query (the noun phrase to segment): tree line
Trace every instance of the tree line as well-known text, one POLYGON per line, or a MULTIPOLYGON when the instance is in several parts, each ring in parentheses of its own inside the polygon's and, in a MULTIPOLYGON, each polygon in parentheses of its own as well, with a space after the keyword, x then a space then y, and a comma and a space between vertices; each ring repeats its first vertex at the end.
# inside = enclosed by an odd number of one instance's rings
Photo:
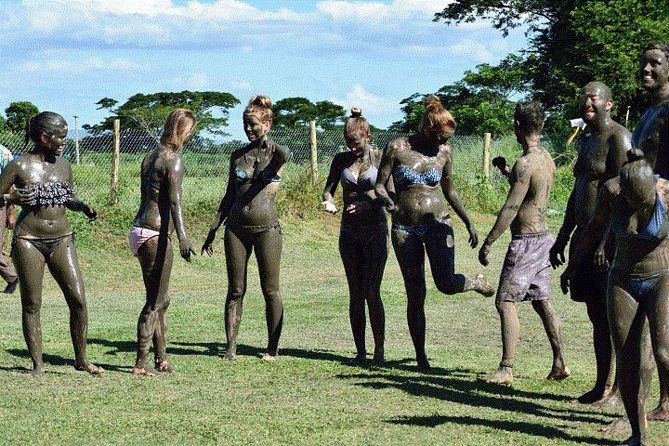
MULTIPOLYGON (((547 131, 563 134, 568 130, 568 120, 578 116, 578 90, 587 83, 596 80, 606 83, 614 93, 616 107, 613 112, 615 119, 626 124, 634 124, 647 104, 638 80, 638 59, 645 45, 651 42, 669 42, 669 0, 640 1, 636 0, 456 0, 434 15, 434 21, 447 25, 487 20, 506 37, 511 30, 523 26, 529 45, 517 54, 509 54, 496 65, 482 64, 466 72, 460 80, 443 86, 435 92, 417 92, 400 101, 401 119, 389 126, 388 131, 406 133, 417 131, 423 114, 422 99, 429 94, 437 94, 446 108, 455 116, 460 134, 481 134, 487 132, 497 135, 511 134, 514 103, 519 99, 531 98, 542 102, 550 113, 547 131)), ((101 123, 81 126, 88 130, 112 130, 114 118, 123 120, 123 128, 138 128, 154 134, 158 132, 168 112, 175 107, 188 108, 196 114, 200 122, 198 130, 217 135, 225 135, 230 109, 239 104, 239 99, 229 93, 209 91, 184 91, 180 92, 137 93, 123 103, 107 96, 95 103, 100 108, 110 113, 101 123)), ((314 102, 302 97, 289 97, 274 103, 275 129, 296 129, 308 127, 310 121, 315 120, 321 131, 341 128, 348 113, 343 107, 326 100, 314 102)), ((38 112, 38 108, 28 101, 12 102, 0 118, 0 131, 23 132, 28 117, 38 112)))

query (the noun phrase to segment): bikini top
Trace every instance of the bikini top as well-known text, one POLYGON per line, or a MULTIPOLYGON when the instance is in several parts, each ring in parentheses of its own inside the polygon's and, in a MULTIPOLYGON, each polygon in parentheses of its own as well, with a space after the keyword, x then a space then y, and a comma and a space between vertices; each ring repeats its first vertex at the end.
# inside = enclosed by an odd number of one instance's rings
POLYGON ((668 233, 667 228, 669 225, 669 217, 666 212, 665 206, 660 196, 656 194, 656 206, 646 227, 636 234, 631 234, 619 228, 615 233, 619 237, 635 238, 645 241, 658 242, 667 236, 668 233))
POLYGON ((441 180, 441 172, 435 168, 431 168, 423 172, 419 172, 407 166, 401 165, 394 168, 393 173, 393 177, 394 183, 397 189, 403 189, 410 185, 418 184, 432 186, 436 186, 441 180))
POLYGON ((235 177, 238 182, 242 183, 246 181, 255 179, 259 179, 270 182, 280 182, 281 180, 280 176, 276 172, 272 167, 267 167, 261 171, 254 178, 254 171, 252 167, 250 172, 246 169, 238 165, 235 169, 235 177))
POLYGON ((375 184, 378 173, 378 169, 374 166, 370 166, 368 169, 363 172, 358 176, 357 180, 348 167, 342 170, 341 175, 341 180, 342 184, 345 183, 355 186, 362 190, 369 190, 373 188, 375 184))
POLYGON ((28 203, 31 206, 49 206, 62 205, 68 201, 74 194, 74 190, 71 183, 64 181, 55 181, 49 182, 35 183, 26 185, 26 188, 34 192, 34 199, 28 203))

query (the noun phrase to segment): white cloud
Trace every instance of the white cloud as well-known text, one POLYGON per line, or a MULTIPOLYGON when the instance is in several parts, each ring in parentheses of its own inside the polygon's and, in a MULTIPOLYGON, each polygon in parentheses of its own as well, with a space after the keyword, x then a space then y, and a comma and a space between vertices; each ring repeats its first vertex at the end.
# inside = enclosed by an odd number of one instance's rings
POLYGON ((477 63, 488 63, 494 61, 495 55, 490 51, 489 46, 481 42, 470 39, 464 39, 450 46, 449 49, 453 54, 467 57, 477 63))
POLYGON ((401 21, 409 17, 423 16, 431 19, 435 13, 440 11, 450 3, 450 1, 429 0, 395 0, 390 4, 378 2, 370 2, 339 0, 320 1, 317 5, 317 9, 331 17, 332 19, 340 21, 344 20, 353 21, 370 22, 382 20, 397 20, 401 21))
POLYGON ((253 89, 253 85, 247 80, 234 80, 229 83, 231 89, 236 90, 247 92, 252 91, 253 89))
POLYGON ((96 71, 115 72, 139 72, 147 70, 147 66, 133 62, 132 60, 125 58, 117 58, 107 59, 95 56, 77 60, 71 59, 70 60, 59 58, 49 58, 42 60, 28 59, 19 64, 15 69, 20 73, 41 73, 79 75, 83 73, 96 71))
POLYGON ((357 84, 353 86, 351 90, 346 94, 345 98, 333 98, 329 101, 341 105, 348 110, 354 106, 361 108, 364 114, 371 116, 389 113, 397 108, 398 101, 380 96, 367 91, 362 85, 357 84))

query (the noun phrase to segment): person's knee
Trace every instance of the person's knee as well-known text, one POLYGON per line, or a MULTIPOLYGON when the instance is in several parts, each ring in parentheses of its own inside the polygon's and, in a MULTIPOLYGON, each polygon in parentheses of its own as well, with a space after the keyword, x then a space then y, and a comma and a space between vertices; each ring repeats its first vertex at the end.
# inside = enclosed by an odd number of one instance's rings
POLYGON ((463 288, 462 285, 457 284, 452 275, 447 275, 449 276, 439 278, 438 280, 435 280, 436 288, 442 293, 449 295, 458 294, 456 293, 462 292, 463 288))
POLYGON ((232 285, 228 288, 227 299, 228 301, 233 300, 240 300, 244 297, 245 293, 245 287, 243 286, 236 285, 232 285))
POLYGON ((271 304, 282 304, 282 300, 278 289, 267 289, 263 290, 263 295, 266 303, 271 304))
POLYGON ((669 345, 660 345, 656 350, 655 355, 655 359, 659 368, 663 368, 665 372, 669 372, 669 345))
POLYGON ((495 303, 496 308, 499 314, 502 315, 512 310, 512 308, 516 305, 512 302, 504 301, 500 301, 498 299, 495 303))

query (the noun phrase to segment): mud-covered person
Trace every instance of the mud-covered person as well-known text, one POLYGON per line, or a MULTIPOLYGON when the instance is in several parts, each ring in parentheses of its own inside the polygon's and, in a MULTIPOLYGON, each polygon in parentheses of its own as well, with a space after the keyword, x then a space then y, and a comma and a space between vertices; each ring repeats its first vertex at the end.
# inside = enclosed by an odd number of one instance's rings
POLYGON ((486 267, 491 246, 510 226, 512 237, 506 255, 500 278, 496 299, 496 307, 500 316, 503 347, 502 358, 498 370, 484 378, 489 383, 509 385, 513 382, 513 367, 520 330, 516 303, 529 300, 541 319, 553 351, 553 364, 547 379, 558 380, 567 378, 570 373, 564 362, 560 326, 560 318, 550 302, 549 286, 550 276, 549 251, 554 241, 548 229, 546 215, 549 196, 554 181, 555 165, 549 153, 541 146, 540 138, 545 118, 543 107, 538 102, 521 102, 516 105, 514 116, 514 127, 517 140, 523 148, 523 154, 515 163, 508 177, 511 187, 506 201, 499 213, 496 222, 479 250, 479 261, 486 267))
POLYGON ((437 96, 431 96, 425 99, 425 113, 418 133, 391 141, 382 156, 376 183, 376 194, 392 215, 392 226, 391 235, 393 246, 402 274, 407 295, 407 318, 419 369, 430 370, 430 365, 425 350, 425 338, 426 322, 424 307, 426 292, 425 269, 425 253, 429 260, 433 278, 439 291, 449 295, 471 291, 490 296, 495 292, 481 273, 473 278, 455 272, 455 248, 452 222, 448 209, 448 204, 464 223, 469 234, 469 244, 474 249, 478 243, 478 235, 461 202, 453 182, 453 162, 451 148, 447 143, 455 130, 456 124, 451 114, 445 109, 437 96), (392 175, 395 192, 389 192, 386 186, 392 175))
POLYGON ((172 372, 166 353, 167 311, 170 301, 168 290, 173 262, 173 250, 172 235, 176 231, 181 256, 188 262, 194 250, 187 236, 182 209, 182 182, 184 174, 184 168, 181 156, 184 144, 192 133, 196 125, 196 119, 190 111, 183 109, 175 109, 167 116, 159 145, 147 153, 141 165, 141 197, 140 206, 128 236, 131 253, 139 259, 146 292, 146 302, 139 316, 137 327, 137 357, 132 373, 136 375, 146 375, 153 376, 157 372, 172 372), (148 355, 152 343, 154 348, 154 370, 147 368, 148 355))
POLYGON ((249 144, 231 154, 227 187, 202 248, 202 252, 213 253, 213 243, 218 228, 225 222, 224 246, 228 280, 228 289, 225 307, 225 323, 227 342, 226 360, 235 360, 237 353, 237 343, 238 331, 242 316, 242 303, 246 291, 248 263, 251 253, 255 252, 259 270, 261 287, 265 302, 265 311, 268 333, 267 352, 261 356, 263 360, 272 361, 276 359, 283 322, 283 304, 279 290, 280 261, 282 248, 282 234, 275 207, 275 197, 280 185, 282 169, 290 157, 290 150, 267 138, 271 127, 273 114, 269 96, 254 96, 249 102, 243 113, 244 128, 249 144))
POLYGON ((378 173, 378 162, 374 151, 370 145, 371 136, 369 124, 359 108, 354 107, 344 126, 344 135, 349 151, 336 154, 332 161, 322 197, 322 204, 327 212, 334 213, 339 212, 333 200, 337 187, 341 183, 343 194, 343 212, 339 240, 339 250, 344 267, 349 289, 349 310, 350 322, 357 354, 350 362, 354 364, 364 364, 367 360, 365 340, 365 302, 367 306, 375 345, 373 359, 376 365, 384 362, 385 314, 380 289, 388 253, 387 241, 388 231, 385 212, 381 203, 376 197, 374 189, 378 173))
POLYGON ((644 444, 647 426, 645 405, 651 380, 654 359, 662 377, 669 371, 669 328, 666 322, 669 316, 669 215, 669 181, 655 177, 651 164, 645 160, 640 150, 634 149, 628 152, 630 162, 623 167, 619 176, 606 182, 600 191, 593 218, 582 234, 581 240, 561 278, 563 293, 568 291, 581 260, 597 243, 601 233, 609 226, 615 241, 615 251, 607 285, 607 307, 613 341, 616 352, 621 395, 632 430, 632 436, 623 444, 633 446, 644 444))
POLYGON ((73 179, 71 165, 62 155, 68 128, 67 123, 61 115, 51 112, 42 112, 28 120, 26 134, 26 142, 31 141, 35 144, 30 151, 9 163, 0 175, 0 193, 6 194, 13 187, 32 190, 32 199, 19 202, 22 208, 14 227, 11 255, 18 274, 22 308, 23 333, 33 365, 32 376, 40 376, 44 374, 42 351, 42 332, 40 315, 44 269, 46 265, 65 296, 70 314, 69 326, 75 355, 74 368, 95 375, 101 374, 104 370, 88 361, 86 356, 88 317, 83 280, 75 247, 73 232, 67 220, 66 209, 83 213, 91 219, 97 218, 96 210, 75 196, 72 184, 73 179))
MULTIPOLYGON (((573 253, 587 224, 593 216, 599 190, 606 181, 618 175, 627 158, 626 153, 631 147, 631 134, 626 128, 611 118, 613 99, 611 90, 602 82, 591 82, 584 86, 579 97, 580 113, 588 132, 579 144, 578 156, 574 169, 575 183, 568 200, 564 220, 550 254, 551 265, 555 268, 565 263, 564 251, 571 238, 569 253, 573 253)), ((606 286, 608 275, 606 253, 612 249, 605 249, 603 234, 594 249, 581 261, 571 282, 570 293, 572 299, 577 302, 584 302, 593 330, 593 344, 596 362, 596 380, 592 389, 578 397, 577 401, 584 404, 603 403, 616 392, 614 381, 615 362, 606 308, 606 286)))

